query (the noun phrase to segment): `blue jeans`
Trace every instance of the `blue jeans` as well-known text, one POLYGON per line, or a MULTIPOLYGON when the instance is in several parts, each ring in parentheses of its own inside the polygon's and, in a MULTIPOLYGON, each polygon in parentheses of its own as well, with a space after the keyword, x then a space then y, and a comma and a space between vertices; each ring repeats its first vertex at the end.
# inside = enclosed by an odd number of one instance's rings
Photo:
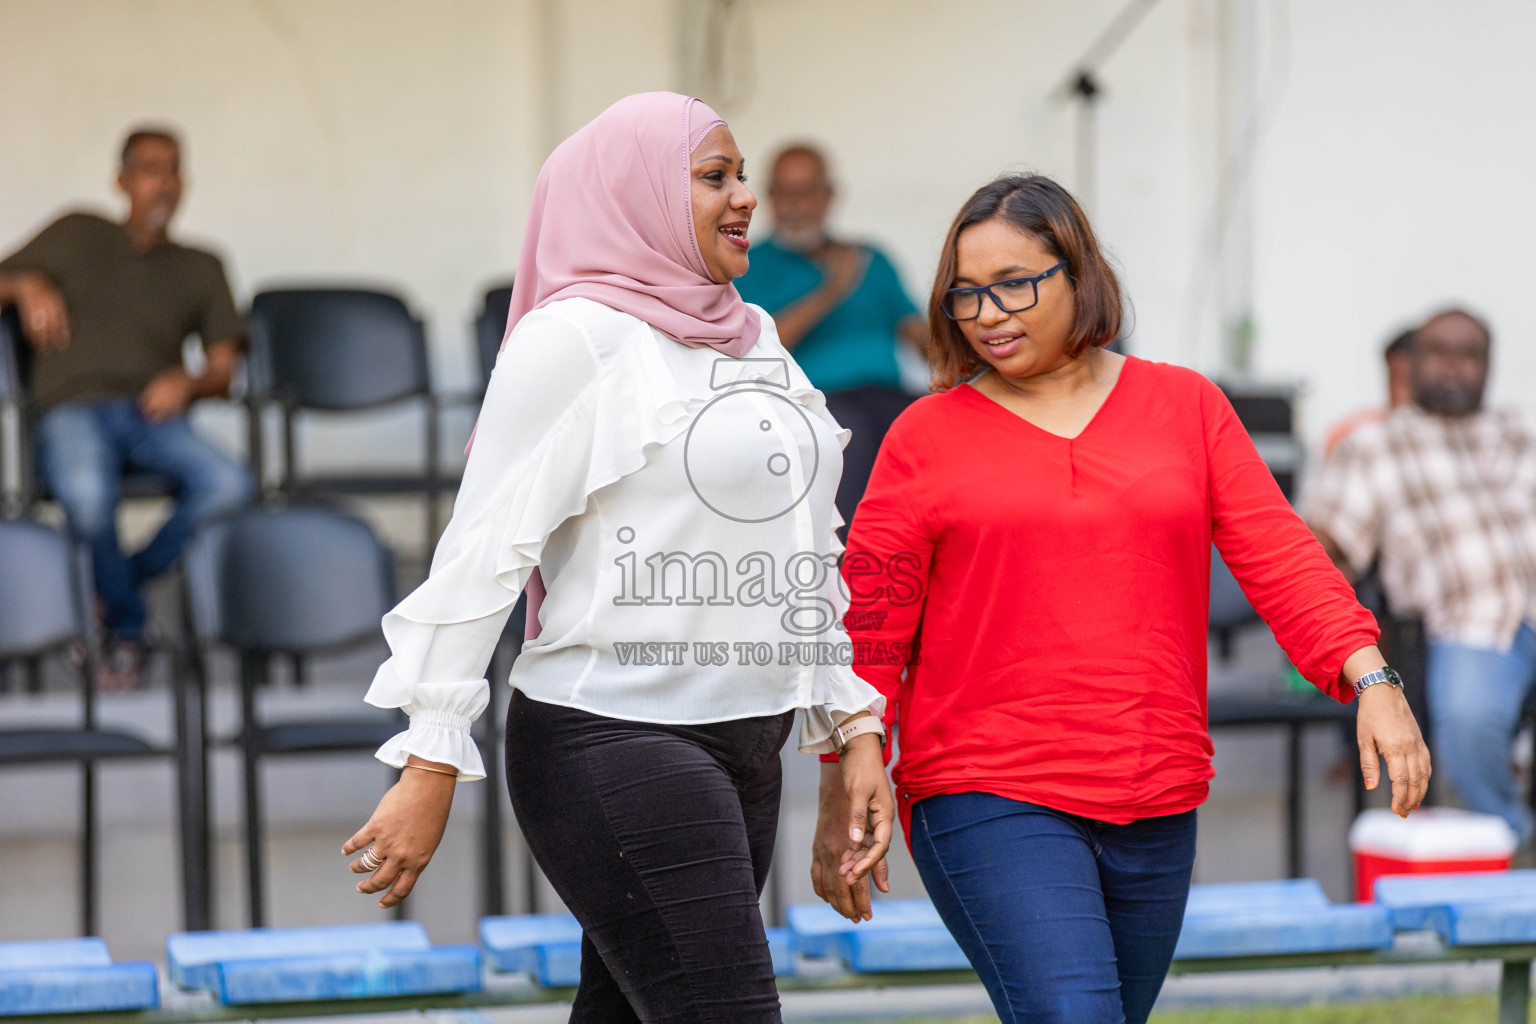
POLYGON ((1504 653, 1433 640, 1429 644, 1427 670, 1429 708, 1432 715, 1435 767, 1443 769, 1469 810, 1502 816, 1513 828, 1523 843, 1533 835, 1532 813, 1521 801, 1520 787, 1509 766, 1510 751, 1518 726, 1522 705, 1536 678, 1536 631, 1528 624, 1521 626, 1510 651, 1504 653))
POLYGON ((913 805, 911 828, 913 857, 936 909, 982 979, 1002 1024, 1144 1024, 1164 981, 1182 925, 1195 853, 1195 811, 1113 825, 990 794, 974 792, 924 798, 913 805))
POLYGON ((71 534, 89 547, 97 592, 102 602, 106 627, 115 639, 136 640, 142 636, 147 613, 139 585, 173 566, 198 523, 249 504, 256 492, 252 474, 195 434, 184 416, 155 423, 143 418, 133 397, 69 402, 47 409, 34 428, 35 450, 39 475, 65 512, 71 534), (175 482, 177 493, 173 514, 144 549, 130 557, 121 550, 116 527, 116 513, 125 469, 165 474, 175 482))

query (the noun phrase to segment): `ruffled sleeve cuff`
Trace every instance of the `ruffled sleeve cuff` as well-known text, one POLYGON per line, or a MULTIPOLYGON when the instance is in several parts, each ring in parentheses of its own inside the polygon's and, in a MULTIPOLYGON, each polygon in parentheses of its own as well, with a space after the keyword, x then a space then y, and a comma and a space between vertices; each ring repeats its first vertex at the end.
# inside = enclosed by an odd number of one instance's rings
POLYGON ((834 666, 827 701, 805 709, 799 740, 799 751, 814 754, 833 754, 837 751, 833 730, 851 716, 866 711, 883 722, 887 700, 877 689, 843 666, 834 666))
POLYGON ((487 682, 481 681, 425 685, 418 697, 445 697, 442 705, 426 707, 407 705, 403 708, 410 717, 410 728, 388 740, 376 753, 377 758, 394 767, 404 768, 410 755, 457 768, 460 783, 485 779, 486 772, 479 748, 471 734, 472 723, 486 707, 489 695, 487 682))

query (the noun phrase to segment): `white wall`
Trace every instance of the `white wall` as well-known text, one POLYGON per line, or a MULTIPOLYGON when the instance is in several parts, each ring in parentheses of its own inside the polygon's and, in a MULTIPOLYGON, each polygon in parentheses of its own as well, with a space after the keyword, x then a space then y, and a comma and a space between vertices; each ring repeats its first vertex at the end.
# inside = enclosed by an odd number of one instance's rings
POLYGON ((1536 70, 1528 42, 1536 36, 1536 6, 1491 0, 1451 5, 1425 0, 1300 0, 1293 4, 1290 84, 1261 163, 1258 182, 1260 366, 1268 371, 1307 378, 1313 386, 1313 427, 1381 392, 1380 346, 1399 328, 1451 301, 1466 303, 1489 318, 1495 333, 1492 400, 1536 411, 1536 306, 1531 303, 1536 206, 1529 169, 1536 164, 1536 70))
MULTIPOLYGON (((925 301, 939 246, 955 212, 971 191, 1004 170, 1041 170, 1073 187, 1073 110, 1050 95, 1121 3, 1019 3, 1014 0, 980 0, 959 7, 936 2, 823 4, 813 0, 774 0, 756 6, 759 84, 748 104, 733 116, 736 134, 761 173, 776 144, 789 137, 809 136, 831 150, 842 195, 836 214, 845 230, 890 245, 915 300, 925 301)), ((1136 311, 1136 350, 1153 358, 1190 361, 1176 331, 1200 195, 1209 185, 1215 116, 1208 70, 1212 40, 1209 3, 1173 1, 1158 6, 1103 71, 1096 221, 1101 238, 1118 259, 1136 311)))
MULTIPOLYGON (((162 120, 184 129, 190 188, 177 228, 184 237, 211 243, 225 255, 241 299, 270 282, 308 278, 392 281, 431 316, 440 343, 448 333, 458 342, 476 287, 512 267, 531 178, 529 150, 531 97, 524 13, 514 4, 459 2, 451 30, 425 4, 405 2, 203 3, 164 0, 32 2, 9 0, 0 6, 0 35, 16 55, 0 70, 0 133, 6 151, 0 235, 10 247, 62 208, 82 202, 114 209, 115 148, 129 123, 162 120)), ((444 363, 445 372, 468 375, 468 352, 444 363)))
MULTIPOLYGON (((0 0, 0 247, 12 248, 59 210, 82 202, 112 208, 113 150, 128 123, 163 118, 185 129, 192 185, 178 229, 223 250, 242 298, 268 283, 312 278, 392 282, 428 317, 445 386, 472 379, 467 325, 481 288, 512 269, 532 178, 547 147, 622 93, 700 82, 699 68, 679 55, 697 51, 706 0, 462 0, 434 5, 406 0, 0 0)), ((1280 99, 1252 179, 1258 370, 1308 381, 1307 432, 1380 395, 1379 345, 1401 324, 1448 300, 1465 300, 1489 315, 1498 334, 1496 397, 1533 405, 1535 312, 1519 299, 1536 211, 1522 175, 1536 155, 1529 101, 1536 69, 1521 48, 1536 28, 1536 8, 1513 0, 1484 0, 1452 7, 1427 0, 1255 0, 1259 97, 1280 99)), ((1120 0, 980 0, 961 6, 930 0, 751 0, 746 28, 726 51, 726 80, 746 95, 725 110, 757 171, 784 138, 813 137, 831 149, 844 196, 836 215, 845 230, 886 244, 919 299, 948 219, 970 190, 1004 168, 1034 167, 1072 183, 1072 112, 1047 94, 1121 5, 1120 0)), ((1212 369, 1220 355, 1213 270, 1232 256, 1205 243, 1226 141, 1219 40, 1233 0, 1163 0, 1104 69, 1096 225, 1121 264, 1136 311, 1136 351, 1212 369)))

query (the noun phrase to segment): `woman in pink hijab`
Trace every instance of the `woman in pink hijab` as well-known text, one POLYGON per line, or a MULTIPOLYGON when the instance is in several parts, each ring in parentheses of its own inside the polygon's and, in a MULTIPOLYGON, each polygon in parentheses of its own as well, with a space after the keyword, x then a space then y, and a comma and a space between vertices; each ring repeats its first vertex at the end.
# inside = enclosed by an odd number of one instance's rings
POLYGON ((526 640, 508 680, 514 689, 507 721, 507 780, 517 817, 536 860, 583 928, 582 975, 571 1021, 779 1021, 778 1000, 759 905, 777 827, 781 750, 801 709, 800 749, 839 753, 851 811, 839 886, 859 886, 890 844, 893 803, 882 765, 883 698, 850 669, 834 500, 846 434, 780 342, 771 317, 742 300, 730 282, 748 269, 747 229, 756 206, 730 129, 699 99, 653 92, 624 98, 557 147, 535 185, 503 349, 487 390, 452 519, 436 549, 429 578, 383 620, 390 651, 365 699, 408 712, 411 726, 378 752, 403 775, 345 847, 364 891, 390 907, 407 895, 441 839, 456 783, 485 777, 469 727, 489 701, 485 667, 520 591, 530 592, 526 640))

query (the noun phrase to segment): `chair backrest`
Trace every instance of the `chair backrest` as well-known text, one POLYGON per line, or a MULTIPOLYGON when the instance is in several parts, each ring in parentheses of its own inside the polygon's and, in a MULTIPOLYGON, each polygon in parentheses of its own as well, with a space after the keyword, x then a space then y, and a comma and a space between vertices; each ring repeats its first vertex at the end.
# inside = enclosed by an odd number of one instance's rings
POLYGON ((256 396, 279 394, 290 398, 300 407, 324 410, 361 409, 429 392, 430 384, 424 329, 398 297, 384 292, 356 289, 309 288, 265 291, 254 296, 247 323, 250 336, 249 387, 256 396))
POLYGON ((1296 401, 1296 388, 1282 384, 1268 385, 1242 382, 1222 381, 1220 385, 1245 429, 1251 434, 1291 434, 1294 430, 1294 409, 1296 401))
POLYGON ((1244 427, 1287 498, 1294 499, 1295 487, 1305 452, 1304 447, 1295 435, 1295 410, 1299 395, 1297 386, 1283 383, 1268 384, 1248 381, 1224 381, 1218 382, 1244 427))
POLYGON ((303 653, 338 646, 379 634, 381 617, 394 605, 393 558, 366 523, 326 507, 256 508, 204 526, 191 543, 185 560, 189 607, 195 634, 200 641, 226 643, 243 650, 262 653, 303 653))
POLYGON ((501 343, 505 335, 513 289, 511 284, 487 290, 484 297, 483 306, 475 321, 476 338, 483 383, 488 383, 498 355, 501 343))
POLYGON ((82 580, 83 570, 74 547, 63 535, 36 522, 22 519, 0 521, 0 660, 41 653, 69 641, 87 637, 87 621, 82 580))
POLYGON ((1213 630, 1231 630, 1249 623, 1259 621, 1259 616, 1246 597, 1239 583, 1213 547, 1211 558, 1210 598, 1209 603, 1209 627, 1213 630))

